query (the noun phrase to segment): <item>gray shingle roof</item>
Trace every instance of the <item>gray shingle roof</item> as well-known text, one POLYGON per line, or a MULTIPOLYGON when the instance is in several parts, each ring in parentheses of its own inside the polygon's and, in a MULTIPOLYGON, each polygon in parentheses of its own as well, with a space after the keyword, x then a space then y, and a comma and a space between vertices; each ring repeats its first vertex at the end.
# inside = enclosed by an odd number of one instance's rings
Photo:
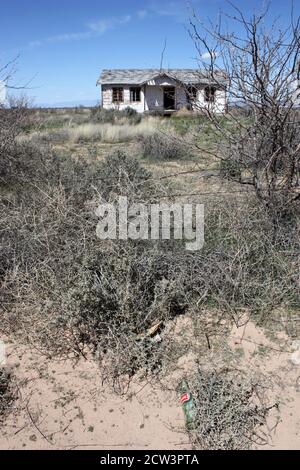
MULTIPOLYGON (((118 69, 104 69, 101 74, 97 82, 97 85, 102 84, 142 84, 147 82, 158 76, 166 75, 179 81, 186 84, 201 83, 211 83, 207 72, 195 69, 118 69)), ((220 80, 221 84, 226 82, 224 73, 219 72, 220 80)))

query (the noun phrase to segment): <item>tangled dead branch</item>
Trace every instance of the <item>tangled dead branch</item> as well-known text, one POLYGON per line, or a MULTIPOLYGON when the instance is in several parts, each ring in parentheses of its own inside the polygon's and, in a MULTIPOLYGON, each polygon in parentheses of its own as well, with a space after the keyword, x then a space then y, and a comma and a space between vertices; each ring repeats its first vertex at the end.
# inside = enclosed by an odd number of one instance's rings
POLYGON ((191 382, 196 412, 194 428, 190 435, 194 447, 198 449, 241 450, 249 449, 255 445, 264 445, 268 443, 270 438, 266 419, 269 411, 277 405, 267 406, 263 385, 258 378, 253 379, 230 372, 209 371, 200 369, 191 382))

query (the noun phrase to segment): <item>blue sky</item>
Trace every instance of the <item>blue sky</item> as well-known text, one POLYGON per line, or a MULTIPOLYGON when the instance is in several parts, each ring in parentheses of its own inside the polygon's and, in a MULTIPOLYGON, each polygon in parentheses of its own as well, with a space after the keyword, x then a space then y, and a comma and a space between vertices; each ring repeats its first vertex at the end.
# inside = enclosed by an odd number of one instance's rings
MULTIPOLYGON (((165 37, 167 41, 164 64, 165 67, 196 67, 196 53, 187 31, 189 12, 188 2, 192 4, 201 18, 216 18, 220 9, 228 11, 230 7, 225 0, 195 0, 191 2, 184 0, 104 0, 12 0, 1 3, 0 36, 0 63, 4 64, 18 55, 17 71, 14 77, 15 84, 22 85, 32 79, 27 93, 34 98, 36 104, 45 103, 51 104, 70 101, 80 104, 88 100, 98 100, 100 90, 94 85, 102 68, 136 68, 159 67, 161 52, 165 37)), ((272 0, 271 16, 280 15, 283 21, 287 21, 290 1, 272 0)), ((261 0, 236 0, 236 4, 247 13, 262 4, 261 0)), ((299 12, 300 0, 294 0, 295 9, 299 12)))

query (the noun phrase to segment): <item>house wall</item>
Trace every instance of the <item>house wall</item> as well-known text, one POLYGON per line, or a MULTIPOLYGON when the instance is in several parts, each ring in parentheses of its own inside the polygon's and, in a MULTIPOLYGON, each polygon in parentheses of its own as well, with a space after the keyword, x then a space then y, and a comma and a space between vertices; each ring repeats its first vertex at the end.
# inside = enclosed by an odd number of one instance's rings
POLYGON ((176 91, 176 103, 177 109, 185 108, 189 107, 189 102, 187 98, 186 90, 184 86, 177 86, 176 91))
POLYGON ((158 86, 152 85, 147 85, 149 84, 145 85, 145 110, 163 110, 163 88, 158 86))
MULTIPOLYGON (((121 110, 129 106, 136 110, 138 112, 142 112, 152 110, 157 110, 161 111, 164 109, 163 102, 163 90, 164 86, 175 86, 176 91, 175 98, 176 109, 184 108, 190 106, 186 94, 185 86, 180 86, 176 81, 165 77, 159 77, 150 81, 141 87, 141 102, 130 102, 130 85, 120 85, 124 89, 123 94, 124 102, 120 103, 112 103, 112 85, 102 85, 102 104, 104 108, 112 108, 121 110)), ((215 103, 207 103, 205 100, 205 86, 202 86, 197 93, 197 99, 193 108, 195 111, 199 111, 204 108, 208 108, 215 113, 226 113, 226 91, 223 89, 216 90, 215 103)))
POLYGON ((196 111, 200 111, 204 109, 209 109, 214 113, 219 113, 221 114, 226 112, 226 90, 224 89, 217 89, 215 95, 215 101, 214 103, 210 103, 205 101, 205 85, 198 90, 197 95, 197 100, 195 103, 194 110, 196 111))
POLYGON ((110 108, 122 110, 129 106, 134 109, 138 112, 144 112, 144 104, 145 100, 144 93, 144 87, 141 87, 141 102, 130 102, 130 87, 132 86, 126 85, 119 85, 121 87, 123 87, 123 97, 124 101, 121 103, 112 103, 112 91, 113 87, 119 87, 116 85, 113 86, 109 85, 102 85, 102 104, 103 108, 109 109, 110 108))
POLYGON ((158 77, 148 82, 145 86, 145 110, 158 110, 162 111, 164 108, 164 99, 163 88, 166 86, 175 86, 175 101, 176 109, 179 109, 188 105, 188 103, 184 87, 179 86, 176 81, 168 77, 158 77))

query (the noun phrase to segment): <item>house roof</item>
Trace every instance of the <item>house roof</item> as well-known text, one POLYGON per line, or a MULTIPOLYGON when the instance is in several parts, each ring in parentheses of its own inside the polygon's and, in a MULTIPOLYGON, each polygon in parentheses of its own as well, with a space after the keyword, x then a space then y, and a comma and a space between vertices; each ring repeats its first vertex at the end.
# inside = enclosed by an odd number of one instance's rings
MULTIPOLYGON (((97 82, 97 85, 102 84, 143 84, 157 77, 166 75, 185 84, 208 83, 213 83, 207 71, 203 71, 195 69, 104 69, 101 74, 97 82)), ((218 75, 218 83, 226 84, 226 77, 224 72, 219 71, 215 73, 216 78, 218 75)))

